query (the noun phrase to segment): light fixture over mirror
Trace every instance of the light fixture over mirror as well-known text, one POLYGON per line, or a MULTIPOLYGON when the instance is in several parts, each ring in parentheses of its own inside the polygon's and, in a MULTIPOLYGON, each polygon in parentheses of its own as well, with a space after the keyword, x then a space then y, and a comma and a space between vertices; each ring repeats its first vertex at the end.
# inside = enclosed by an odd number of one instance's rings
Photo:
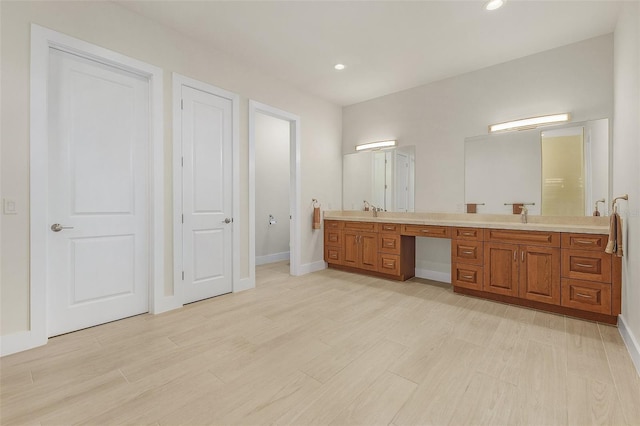
POLYGON ((511 121, 495 124, 489 126, 489 133, 492 133, 511 130, 519 130, 532 129, 540 126, 552 124, 556 124, 570 121, 570 113, 562 113, 560 114, 556 114, 522 119, 511 121))
POLYGON ((380 141, 361 144, 355 146, 356 152, 367 150, 372 150, 395 147, 397 144, 397 140, 388 140, 384 141, 380 141))

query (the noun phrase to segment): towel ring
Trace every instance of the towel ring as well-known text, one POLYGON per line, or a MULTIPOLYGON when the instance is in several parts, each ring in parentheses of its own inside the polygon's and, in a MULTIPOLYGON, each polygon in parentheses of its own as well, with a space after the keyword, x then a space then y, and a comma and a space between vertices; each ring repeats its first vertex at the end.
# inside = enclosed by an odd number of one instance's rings
POLYGON ((317 199, 313 198, 312 201, 313 207, 316 208, 320 208, 321 205, 317 199))

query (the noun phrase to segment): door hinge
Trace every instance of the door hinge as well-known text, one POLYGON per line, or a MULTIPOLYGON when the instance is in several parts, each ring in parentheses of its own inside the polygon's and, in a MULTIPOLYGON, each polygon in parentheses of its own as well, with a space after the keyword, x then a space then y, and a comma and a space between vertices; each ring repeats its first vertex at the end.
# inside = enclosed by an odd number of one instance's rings
POLYGON ((181 166, 184 166, 184 157, 182 157, 181 160, 181 166))
POLYGON ((181 99, 181 110, 185 109, 184 108, 183 99, 181 99))
POLYGON ((184 275, 185 275, 184 271, 182 271, 182 280, 184 280, 184 275))
POLYGON ((181 221, 184 225, 184 216, 182 213, 181 217, 181 221))

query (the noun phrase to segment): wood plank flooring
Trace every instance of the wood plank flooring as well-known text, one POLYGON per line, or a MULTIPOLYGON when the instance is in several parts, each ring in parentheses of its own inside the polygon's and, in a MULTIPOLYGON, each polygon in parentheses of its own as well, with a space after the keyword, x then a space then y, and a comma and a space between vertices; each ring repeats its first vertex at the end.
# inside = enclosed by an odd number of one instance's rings
POLYGON ((289 277, 286 262, 258 267, 256 289, 203 301, 160 315, 143 315, 53 338, 43 347, 0 359, 0 424, 5 425, 135 424, 146 425, 260 424, 403 425, 487 424, 492 425, 640 425, 640 380, 616 328, 594 323, 454 294, 448 285, 417 279, 401 283, 325 269, 303 277, 289 277))

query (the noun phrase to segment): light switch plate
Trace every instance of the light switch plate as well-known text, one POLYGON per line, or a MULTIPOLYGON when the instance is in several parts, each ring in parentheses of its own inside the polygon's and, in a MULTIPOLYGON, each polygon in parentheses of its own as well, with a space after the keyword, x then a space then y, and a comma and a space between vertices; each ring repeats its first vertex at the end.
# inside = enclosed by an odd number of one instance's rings
POLYGON ((14 199, 10 199, 4 198, 3 201, 3 214, 8 215, 13 215, 17 214, 16 205, 16 203, 14 199))

